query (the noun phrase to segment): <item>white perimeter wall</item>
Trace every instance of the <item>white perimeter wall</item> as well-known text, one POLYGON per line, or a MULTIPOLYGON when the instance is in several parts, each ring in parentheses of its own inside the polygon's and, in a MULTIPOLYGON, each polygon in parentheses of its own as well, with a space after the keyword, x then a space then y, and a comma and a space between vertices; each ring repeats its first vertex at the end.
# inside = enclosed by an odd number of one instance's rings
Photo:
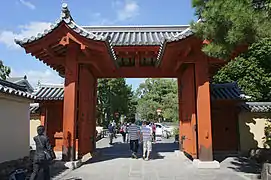
POLYGON ((30 125, 29 120, 30 122, 30 101, 25 99, 20 98, 18 97, 10 96, 0 93, 0 163, 6 161, 15 160, 29 155, 30 145, 29 147, 29 142, 30 136, 29 138, 30 125))

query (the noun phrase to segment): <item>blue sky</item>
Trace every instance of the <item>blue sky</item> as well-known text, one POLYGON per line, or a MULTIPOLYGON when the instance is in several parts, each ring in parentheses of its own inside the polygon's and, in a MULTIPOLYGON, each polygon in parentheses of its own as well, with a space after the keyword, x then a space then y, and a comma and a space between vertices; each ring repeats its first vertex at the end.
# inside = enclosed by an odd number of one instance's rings
MULTIPOLYGON (((0 59, 3 60, 5 65, 11 67, 12 71, 11 76, 22 76, 27 75, 29 81, 34 87, 39 80, 42 83, 51 83, 58 84, 63 82, 62 78, 58 77, 57 73, 52 70, 41 62, 30 55, 25 53, 23 49, 17 46, 14 42, 13 38, 23 38, 28 37, 46 29, 49 25, 57 20, 60 15, 61 5, 62 2, 68 3, 69 8, 73 17, 77 24, 82 25, 168 25, 187 25, 194 19, 195 21, 194 11, 191 6, 191 0, 105 0, 48 0, 44 1, 30 0, 10 0, 1 2, 0 11, 1 20, 0 25, 0 59)), ((137 88, 140 83, 144 81, 144 79, 127 79, 127 83, 133 85, 133 89, 137 88)))

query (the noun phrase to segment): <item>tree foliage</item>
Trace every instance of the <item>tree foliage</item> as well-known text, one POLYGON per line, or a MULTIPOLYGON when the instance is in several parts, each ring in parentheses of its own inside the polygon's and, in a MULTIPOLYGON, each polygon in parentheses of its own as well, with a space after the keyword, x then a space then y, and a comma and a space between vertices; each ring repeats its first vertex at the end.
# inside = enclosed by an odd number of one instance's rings
POLYGON ((192 3, 196 10, 196 14, 201 18, 203 22, 196 23, 192 23, 192 29, 194 29, 197 35, 203 39, 207 39, 210 43, 203 46, 203 51, 208 55, 225 59, 229 57, 230 53, 237 47, 241 45, 249 45, 262 39, 262 38, 271 37, 271 0, 244 0, 240 1, 232 0, 193 0, 192 3))
POLYGON ((2 63, 4 62, 0 60, 0 79, 6 80, 7 77, 9 77, 11 71, 9 67, 6 66, 2 63))
POLYGON ((251 96, 250 101, 270 101, 271 97, 271 38, 266 38, 257 43, 252 44, 247 53, 243 54, 231 61, 220 70, 213 78, 215 83, 237 82, 239 86, 244 92, 247 95, 251 96))
POLYGON ((151 120, 157 119, 157 109, 160 108, 162 109, 162 117, 168 121, 177 121, 178 119, 178 105, 177 84, 176 80, 170 79, 153 79, 149 78, 151 79, 146 79, 144 83, 140 84, 139 88, 137 89, 136 94, 139 99, 138 100, 137 111, 140 115, 142 119, 146 119, 151 120))
POLYGON ((98 123, 106 126, 109 122, 110 121, 114 119, 114 120, 118 121, 119 119, 122 115, 129 116, 130 116, 131 113, 135 113, 135 103, 131 86, 127 85, 124 78, 119 78, 115 79, 99 79, 98 82, 98 98, 97 109, 98 123))

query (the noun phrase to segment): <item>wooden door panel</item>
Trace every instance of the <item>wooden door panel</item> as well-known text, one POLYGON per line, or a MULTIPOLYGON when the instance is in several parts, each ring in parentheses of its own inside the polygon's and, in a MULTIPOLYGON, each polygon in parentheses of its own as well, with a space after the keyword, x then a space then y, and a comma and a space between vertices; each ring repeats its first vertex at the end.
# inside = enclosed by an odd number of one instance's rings
POLYGON ((197 148, 196 144, 197 142, 196 137, 197 139, 195 127, 196 127, 196 102, 195 91, 194 70, 194 65, 190 64, 184 72, 181 78, 180 86, 181 86, 181 97, 179 110, 181 111, 180 114, 180 138, 184 137, 183 142, 183 150, 195 158, 197 157, 197 148))

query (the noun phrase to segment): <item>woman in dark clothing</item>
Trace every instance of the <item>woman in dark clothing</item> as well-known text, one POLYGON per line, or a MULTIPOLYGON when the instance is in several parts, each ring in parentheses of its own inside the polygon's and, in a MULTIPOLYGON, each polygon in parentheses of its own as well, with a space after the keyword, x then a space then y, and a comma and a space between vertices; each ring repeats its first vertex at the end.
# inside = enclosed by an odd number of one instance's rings
POLYGON ((55 158, 55 155, 52 149, 47 136, 43 134, 45 130, 44 126, 39 126, 38 125, 37 130, 38 135, 33 138, 35 142, 36 146, 36 151, 34 156, 33 167, 33 172, 31 175, 30 180, 36 180, 38 177, 39 172, 42 168, 43 172, 43 179, 46 180, 50 180, 50 176, 49 165, 51 160, 55 158), (49 156, 47 155, 45 154, 49 154, 49 156))

